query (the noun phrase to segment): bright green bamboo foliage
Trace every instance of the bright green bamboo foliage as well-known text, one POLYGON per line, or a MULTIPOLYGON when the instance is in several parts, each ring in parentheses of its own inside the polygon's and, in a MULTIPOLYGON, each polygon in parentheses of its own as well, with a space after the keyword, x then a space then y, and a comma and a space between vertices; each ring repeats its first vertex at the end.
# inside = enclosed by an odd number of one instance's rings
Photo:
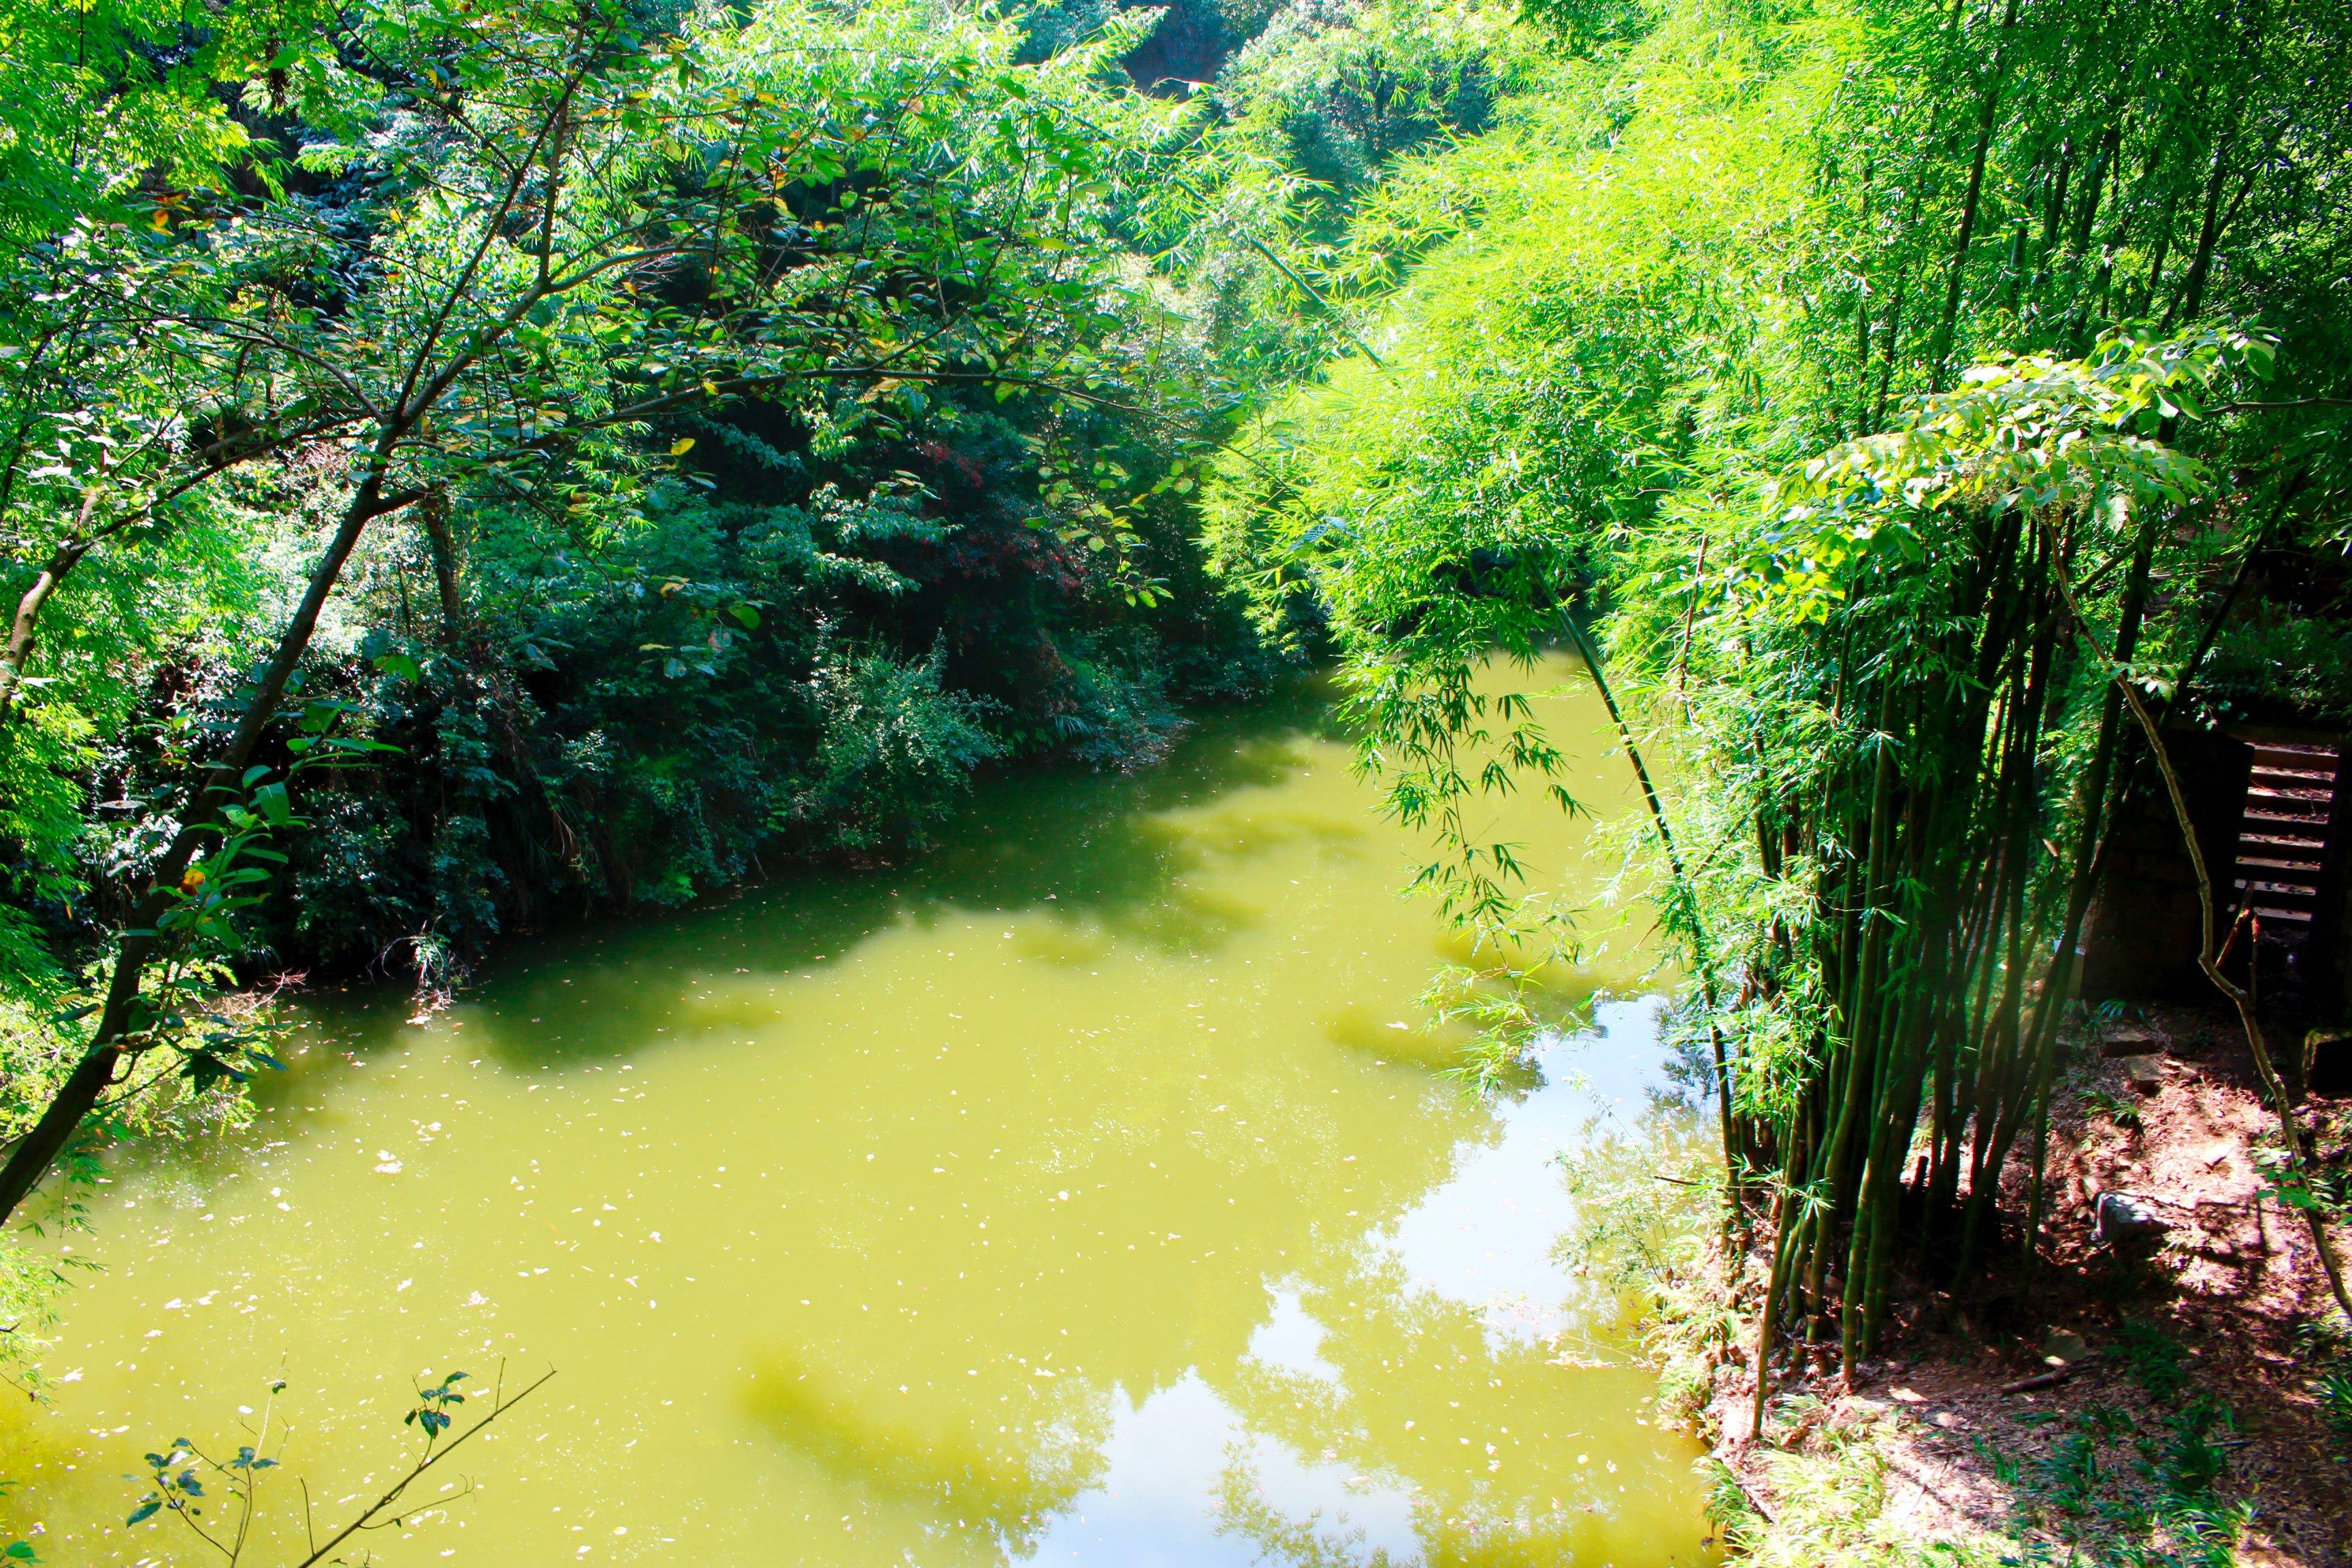
POLYGON ((2080 583, 2134 669, 2173 671, 2213 644, 2246 518, 2287 516, 2306 538, 2336 529, 2345 308, 2328 189, 2347 145, 2346 7, 2086 7, 2032 0, 1771 6, 1675 0, 1499 111, 1487 137, 1403 162, 1360 212, 1338 273, 1374 277, 1379 255, 1420 258, 1371 339, 1390 368, 1344 363, 1267 419, 1212 493, 1213 546, 1274 628, 1337 641, 1396 809, 1433 823, 1454 852, 1427 873, 1466 920, 1493 928, 1536 923, 1506 847, 1471 842, 1465 802, 1542 774, 1548 751, 1526 742, 1530 769, 1470 770, 1455 759, 1479 729, 1520 743, 1463 674, 1491 651, 1531 652, 1565 601, 1592 605, 1634 721, 1692 726, 1701 748, 1669 813, 1702 899, 1682 931, 1711 937, 1738 1097, 1731 1149, 1778 1186, 1773 1304, 1851 1358, 1871 1340, 1898 1266, 1966 1271, 1999 1243, 2002 1173, 2038 1163, 2059 1027, 2105 819, 2147 767, 2111 682, 2085 668, 2057 585, 2080 583), (2212 325, 2258 319, 2278 342, 2276 390, 2210 420, 2194 399, 2208 381, 2268 365, 2269 343, 2212 325))
POLYGON ((1990 346, 2082 354, 2106 323, 2143 320, 2167 331, 2218 306, 2282 328, 2292 353, 2325 357, 2306 322, 2336 310, 2304 262, 2329 246, 2335 219, 2313 182, 2341 163, 2346 131, 2346 9, 2339 4, 2284 7, 2259 0, 2204 5, 2093 5, 1981 0, 1942 5, 1877 0, 1858 13, 1869 29, 1820 129, 1819 275, 1803 331, 1845 431, 1878 429, 1903 392, 1945 386, 1953 369, 1990 346))
MULTIPOLYGON (((1495 936, 1573 935, 1515 893, 1511 849, 1473 837, 1471 802, 1553 771, 1559 760, 1515 703, 1483 703, 1467 674, 1487 651, 1533 652, 1532 608, 1576 592, 1580 571, 1615 572, 1609 625, 1619 669, 1685 729, 1680 843, 1667 918, 1720 993, 1697 1009, 1729 1047, 1727 1153, 1775 1197, 1769 1313, 1853 1363, 1877 1337, 1898 1264, 1965 1273, 1993 1241, 2002 1175, 2043 1124, 2096 853, 2123 777, 2119 701, 2105 665, 2084 665, 2063 584, 2116 626, 2144 625, 2154 574, 2194 582, 2213 563, 2215 470, 2172 444, 2225 381, 2267 374, 2275 353, 2265 337, 2213 327, 2160 339, 2112 332, 2085 358, 2000 355, 1972 367, 1954 391, 1905 400, 1889 432, 1832 447, 1780 480, 1738 496, 1677 495, 1611 560, 1530 514, 1517 535, 1478 505, 1479 485, 1509 481, 1464 468, 1454 493, 1360 482, 1353 516, 1333 510, 1276 563, 1296 583, 1310 589, 1342 637, 1369 757, 1389 781, 1394 810, 1434 828, 1448 853, 1423 873, 1459 918, 1495 936), (1502 761, 1475 771, 1462 758, 1477 741, 1501 742, 1502 761)), ((1300 503, 1274 452, 1258 494, 1297 513, 1300 503)), ((2142 645, 2167 660, 2185 637, 2176 616, 2142 645)), ((1413 462, 1460 461, 1442 440, 1423 439, 1413 462)))
MULTIPOLYGON (((1464 672, 1496 648, 1522 653, 1548 637, 1558 605, 1615 574, 1616 552, 1696 495, 1729 499, 1841 438, 1882 426, 1899 403, 1997 344, 2079 354, 2097 333, 2140 312, 2186 322, 2219 307, 2286 330, 2289 383, 2305 388, 2334 375, 2309 347, 2338 336, 2310 178, 2339 157, 2345 132, 2337 16, 2279 24, 2182 6, 2140 15, 2006 0, 1782 8, 1686 0, 1637 8, 1584 58, 1499 102, 1490 133, 1444 151, 1408 156, 1360 204, 1350 244, 1332 256, 1328 276, 1363 299, 1402 271, 1387 325, 1367 330, 1385 366, 1353 359, 1271 412, 1228 464, 1210 500, 1212 550, 1278 633, 1335 633, 1401 813, 1448 826, 1490 782, 1454 766, 1446 749, 1480 726, 1520 742, 1508 714, 1479 711, 1464 672), (2277 247, 2278 268, 2231 263, 2257 245, 2277 247), (2181 140, 2242 152, 2188 160, 2181 140), (2210 226, 2195 200, 2221 192, 2210 226)), ((1508 853, 1466 844, 1432 874, 1472 919, 1493 925, 1526 913, 1508 853)), ((1655 591, 1687 612, 1691 582, 1728 569, 1704 526, 1674 535, 1685 571, 1661 574, 1655 591)), ((2003 554, 2000 583, 2041 581, 2032 545, 2003 554)), ((1676 689, 1693 681, 1686 614, 1671 637, 1676 689)), ((1843 981, 1876 953, 1858 913, 1843 981)), ((2007 915, 1980 936, 1995 952, 2019 923, 2007 915)), ((1997 666, 2033 693, 2029 659, 1997 666)), ((2021 872, 2006 898, 2044 897, 2021 872)))
POLYGON ((1700 775, 1718 784, 1696 803, 1719 841, 1755 848, 1711 857, 1702 888, 1719 970, 1745 976, 1741 996, 1716 1020, 1732 1041, 1738 1136, 1782 1193, 1770 1289, 1772 1320, 1835 1337, 1848 1367, 1875 1338, 1898 1260, 1965 1269, 1986 1241, 2003 1169, 2047 1110, 2060 1007, 2069 995, 2095 848, 2112 808, 2119 736, 2105 668, 2083 665, 2058 577, 2098 584, 2101 608, 2126 624, 2144 611, 2151 541, 2178 528, 2214 484, 2209 468, 2158 438, 2225 374, 2268 368, 2268 342, 2217 329, 2157 341, 2111 335, 2085 360, 2009 356, 1977 365, 1953 392, 1911 401, 1895 430, 1831 448, 1749 507, 1692 507, 1640 544, 1651 570, 1629 582, 1616 626, 1621 657, 1685 689, 1700 775), (1719 567, 1691 603, 1663 590, 1684 574, 1692 534, 1707 537, 1719 567))

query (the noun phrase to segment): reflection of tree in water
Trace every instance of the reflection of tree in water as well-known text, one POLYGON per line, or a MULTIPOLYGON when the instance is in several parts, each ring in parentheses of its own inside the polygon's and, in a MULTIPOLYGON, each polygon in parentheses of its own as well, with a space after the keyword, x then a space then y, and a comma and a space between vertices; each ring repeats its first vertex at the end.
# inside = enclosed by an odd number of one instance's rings
POLYGON ((814 1302, 758 1355, 742 1396, 747 1412, 776 1440, 779 1463, 814 1472, 845 1513, 856 1510, 863 1562, 886 1543, 921 1562, 983 1563, 1029 1551, 1048 1521, 1103 1480, 1108 1421, 1119 1391, 1137 1408, 1191 1379, 1241 1365, 1265 1317, 1265 1283, 1303 1268, 1341 1278, 1367 1227, 1390 1226, 1452 1177, 1464 1152, 1493 1137, 1491 1114, 1444 1083, 1355 1070, 1336 1076, 1312 1052, 1238 1052, 1212 1083, 1190 1057, 1144 1051, 1115 1027, 1058 1047, 1045 1069, 1019 1051, 974 1052, 950 1100, 924 1055, 864 1061, 772 1110, 772 1136, 802 1151, 820 1173, 853 1163, 856 1180, 803 1187, 762 1230, 761 1246, 814 1302), (866 1162, 870 1128, 925 1158, 866 1162), (919 1305, 926 1334, 898 1310, 919 1305), (1418 1104, 1396 1096, 1417 1084, 1418 1104))
MULTIPOLYGON (((1306 1462, 1345 1473, 1350 1491, 1408 1491, 1418 1564, 1488 1568, 1654 1560, 1691 1517, 1682 1445, 1645 1419, 1659 1376, 1640 1353, 1648 1266, 1672 1266, 1680 1228, 1657 1197, 1655 1176, 1705 1169, 1708 1128, 1678 1099, 1655 1100, 1634 1128, 1594 1120, 1560 1163, 1578 1205, 1557 1253, 1571 1273, 1568 1330, 1548 1341, 1496 1335, 1481 1309, 1413 1288, 1396 1255, 1378 1246, 1358 1247, 1339 1270, 1296 1281, 1301 1304, 1324 1331, 1313 1372, 1244 1361, 1223 1393, 1254 1428, 1306 1462)), ((1288 1515, 1268 1495, 1255 1451, 1244 1445, 1231 1454, 1219 1496, 1223 1530, 1255 1543, 1265 1560, 1302 1568, 1386 1568, 1392 1556, 1344 1519, 1288 1515)))
POLYGON ((1242 791, 1278 785, 1310 763, 1301 742, 1334 738, 1327 694, 1310 682, 1279 700, 1205 719, 1159 768, 1133 774, 1063 772, 1018 773, 985 783, 931 851, 902 867, 790 874, 719 905, 648 924, 599 925, 544 940, 488 980, 472 998, 493 1030, 493 1047, 517 1066, 600 1059, 644 1047, 691 997, 694 975, 740 971, 769 977, 810 970, 904 921, 923 928, 978 910, 1003 913, 1049 911, 1083 943, 1093 930, 1180 954, 1207 954, 1261 913, 1184 885, 1210 852, 1248 854, 1272 847, 1274 838, 1310 834, 1341 848, 1370 837, 1371 821, 1350 832, 1310 817, 1214 822, 1223 843, 1171 815, 1202 813, 1242 791))
POLYGON ((770 1356, 752 1376, 748 1401, 751 1412, 769 1430, 846 1488, 877 1493, 914 1506, 938 1528, 963 1535, 983 1561, 1032 1554, 1049 1519, 1102 1479, 1110 1420, 1108 1396, 1076 1382, 1058 1384, 994 1426, 973 1412, 930 1423, 891 1419, 887 1391, 856 1385, 836 1367, 782 1353, 770 1356))
MULTIPOLYGON (((947 1322, 987 1322, 986 1352, 961 1334, 933 1340, 892 1332, 880 1311, 817 1310, 815 1337, 774 1345, 755 1361, 742 1397, 747 1412, 790 1453, 826 1476, 843 1499, 894 1504, 861 1528, 916 1530, 961 1541, 972 1563, 1016 1559, 1031 1552, 1052 1519, 1104 1480, 1115 1389, 1139 1407, 1198 1372, 1247 1365, 1246 1348, 1264 1318, 1265 1281, 1361 1234, 1350 1219, 1334 1242, 1330 1217, 1351 1207, 1389 1224, 1448 1178, 1459 1152, 1484 1125, 1458 1113, 1452 1094, 1433 1089, 1423 1141, 1367 1169, 1331 1153, 1362 1136, 1332 1128, 1364 1114, 1370 1097, 1330 1110, 1328 1081, 1273 1057, 1247 1097, 1263 1110, 1242 1127, 1216 1118, 1202 1126, 1140 1074, 1133 1100, 1108 1109, 1129 1122, 1126 1137, 1070 1140, 1096 1151, 1092 1165, 1062 1179, 1147 1189, 1160 1195, 1095 1221, 1068 1205, 1022 1197, 1039 1184, 1022 1166, 977 1167, 956 1186, 991 1222, 985 1233, 901 1215, 903 1251, 884 1251, 875 1216, 902 1201, 897 1189, 835 1193, 822 1210, 793 1208, 819 1236, 838 1229, 827 1274, 805 1288, 840 1302, 888 1299, 881 1278, 909 1255, 926 1262, 924 1310, 947 1322), (1165 1100, 1167 1122, 1156 1128, 1140 1120, 1165 1100)), ((1080 1072, 1042 1079, 1035 1116, 1050 1126, 1067 1114, 1057 1096, 1086 1097, 1108 1080, 1080 1072)), ((768 1241, 798 1251, 789 1231, 768 1241)), ((835 1108, 854 1122, 857 1106, 835 1108)))
MULTIPOLYGON (((1339 739, 1322 687, 1302 681, 1274 700, 1205 718, 1160 767, 1132 774, 1070 771, 1015 773, 984 783, 932 852, 903 867, 811 870, 672 916, 623 916, 540 936, 487 975, 467 1004, 485 1027, 484 1050, 510 1067, 563 1066, 629 1056, 656 1041, 695 994, 695 975, 740 970, 768 978, 820 966, 903 921, 929 926, 968 910, 1054 912, 1054 934, 1029 933, 1036 956, 1076 965, 1100 954, 1112 936, 1141 941, 1168 952, 1206 953, 1260 912, 1181 885, 1208 852, 1246 855, 1272 848, 1276 837, 1313 836, 1344 850, 1370 833, 1337 833, 1328 820, 1265 816, 1218 826, 1215 843, 1168 814, 1207 810, 1241 791, 1279 785, 1307 763, 1301 742, 1339 739)), ((299 1124, 316 1076, 369 1060, 404 1040, 412 1006, 404 993, 385 985, 306 998, 291 1072, 256 1082, 256 1100, 299 1124)))
POLYGON ((1577 1142, 1558 1158, 1567 1188, 1575 1200, 1570 1226, 1554 1245, 1554 1255, 1574 1282, 1569 1310, 1591 1354, 1640 1345, 1643 1324, 1655 1316, 1664 1293, 1703 1288, 1698 1241, 1706 1229, 1691 1216, 1712 1210, 1722 1175, 1713 1121, 1683 1099, 1660 1096, 1633 1128, 1599 1117, 1587 1123, 1577 1142))
POLYGON ((1401 1568, 1384 1546, 1368 1546, 1366 1532, 1360 1528, 1324 1527, 1319 1511, 1303 1520, 1289 1520, 1266 1502, 1244 1458, 1238 1456, 1223 1475, 1217 1503, 1223 1532, 1247 1539, 1258 1547, 1261 1561, 1301 1568, 1401 1568))

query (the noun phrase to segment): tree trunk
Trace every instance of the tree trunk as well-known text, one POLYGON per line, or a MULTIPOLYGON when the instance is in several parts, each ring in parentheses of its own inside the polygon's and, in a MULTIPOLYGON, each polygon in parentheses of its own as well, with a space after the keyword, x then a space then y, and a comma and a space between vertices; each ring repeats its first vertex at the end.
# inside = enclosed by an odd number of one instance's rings
POLYGON ((467 639, 467 619, 457 575, 455 552, 448 524, 448 503, 446 489, 436 489, 418 504, 417 512, 426 537, 437 590, 443 645, 448 651, 458 651, 467 639))
POLYGON ((2217 138, 2212 164, 2209 175, 2196 247, 2181 291, 2166 312, 2159 331, 2170 332, 2175 323, 2194 321, 2201 308, 2219 232, 2222 195, 2229 165, 2229 156, 2235 127, 2233 122, 2217 138))
POLYGON ((173 837, 118 946, 114 970, 90 1046, 32 1129, 23 1136, 0 1171, 0 1222, 13 1215, 46 1173, 98 1101, 127 1055, 144 973, 158 947, 157 923, 169 910, 171 899, 206 836, 216 831, 217 812, 238 791, 242 776, 311 638, 323 606, 370 520, 386 510, 381 485, 393 440, 388 433, 378 443, 368 470, 348 504, 340 525, 240 717, 235 732, 191 806, 184 827, 173 837))
POLYGON ((20 601, 12 623, 5 654, 0 654, 0 723, 12 715, 37 636, 38 617, 47 600, 92 546, 88 529, 100 498, 95 485, 85 491, 76 522, 20 601))

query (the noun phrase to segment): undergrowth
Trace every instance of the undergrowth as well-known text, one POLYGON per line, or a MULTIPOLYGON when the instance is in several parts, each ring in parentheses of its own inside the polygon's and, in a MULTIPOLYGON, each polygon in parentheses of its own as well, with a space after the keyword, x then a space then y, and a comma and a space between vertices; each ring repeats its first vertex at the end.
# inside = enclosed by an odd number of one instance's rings
POLYGON ((1891 1447, 1904 1423, 1895 1412, 1850 1401, 1832 1407, 1808 1394, 1778 1401, 1773 1438, 1790 1447, 1763 1448, 1757 1462, 1771 1491, 1771 1517, 1762 1515, 1719 1461, 1711 1510, 1737 1561, 1776 1568, 1840 1568, 1847 1563, 1902 1568, 1993 1568, 1993 1564, 2067 1564, 2071 1568, 2226 1568, 2236 1563, 2254 1511, 2251 1501, 2221 1494, 2237 1426, 2230 1409, 2201 1391, 2153 1423, 2116 1405, 2098 1404, 2028 1418, 2028 1425, 2055 1427, 2055 1439, 2036 1457, 2021 1457, 2015 1445, 1979 1437, 1973 1446, 1980 1474, 2007 1493, 2008 1517, 1973 1540, 1918 1541, 1886 1511, 1891 1447))
MULTIPOLYGON (((2022 1417, 2037 1442, 1979 1434, 1971 1446, 1974 1474, 2001 1493, 2002 1515, 1969 1537, 1919 1541, 1919 1524, 1890 1513, 1895 1450, 1911 1422, 1899 1407, 1794 1390, 1775 1399, 1746 1479, 1716 1456, 1700 1461, 1712 1484, 1707 1512, 1733 1562, 1766 1568, 1993 1568, 2063 1563, 2069 1568, 2227 1568, 2237 1563, 2256 1509, 2227 1485, 2239 1433, 2236 1413, 2196 1382, 2185 1346, 2158 1327, 2126 1321, 2105 1351, 2106 1363, 2147 1402, 2138 1411, 2108 1400, 2022 1417)), ((1727 1305, 1712 1228, 1720 1211, 1688 1204, 1631 1201, 1659 1169, 1606 1147, 1571 1164, 1571 1189, 1603 1213, 1576 1232, 1574 1262, 1653 1313, 1645 1342, 1660 1369, 1661 1407, 1716 1440, 1703 1417, 1719 1365, 1734 1361, 1752 1329, 1727 1305)), ((2313 1386, 2332 1433, 2352 1446, 2352 1365, 2330 1341, 2305 1347, 2322 1370, 2313 1386)))

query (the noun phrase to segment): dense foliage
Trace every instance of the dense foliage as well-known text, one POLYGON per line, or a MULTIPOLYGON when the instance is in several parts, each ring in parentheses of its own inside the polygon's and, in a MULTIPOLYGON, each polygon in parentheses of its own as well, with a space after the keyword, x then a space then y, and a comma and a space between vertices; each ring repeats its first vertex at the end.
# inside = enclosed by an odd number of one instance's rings
POLYGON ((1540 71, 1542 38, 1496 10, 1311 5, 1143 13, 1081 4, 1003 13, 922 3, 717 10, 562 1, 243 7, 206 23, 132 0, 71 12, 11 11, 0 343, 1 500, 16 613, 0 665, 0 962, 5 964, 10 1207, 95 1109, 121 1129, 159 1131, 236 1113, 236 1081, 268 1057, 258 1022, 226 1000, 274 969, 392 972, 439 994, 501 934, 600 905, 672 904, 796 858, 888 856, 918 847, 979 766, 1034 759, 1129 766, 1154 758, 1187 701, 1249 695, 1279 661, 1194 542, 1197 483, 1234 424, 1356 339, 1333 249, 1401 157, 1486 128, 1500 100, 1540 71))
MULTIPOLYGON (((1126 89, 1117 63, 1150 18, 1118 17, 1042 58, 1005 19, 919 5, 766 8, 730 16, 559 3, 392 5, 329 12, 248 7, 195 32, 177 8, 11 12, 5 226, 0 497, 19 605, 0 679, 11 1116, 38 1111, 49 1070, 110 1041, 197 1092, 241 1070, 257 1043, 206 998, 257 963, 401 965, 432 984, 505 930, 602 900, 676 902, 778 857, 888 852, 916 844, 981 763, 1028 755, 1116 763, 1150 756, 1183 697, 1247 692, 1259 679, 1247 633, 1202 585, 1172 489, 1219 397, 1133 234, 1168 108, 1126 89), (88 984, 96 1018, 54 1029, 47 1017, 88 984)), ((174 1101, 134 1071, 143 1117, 174 1101)))

